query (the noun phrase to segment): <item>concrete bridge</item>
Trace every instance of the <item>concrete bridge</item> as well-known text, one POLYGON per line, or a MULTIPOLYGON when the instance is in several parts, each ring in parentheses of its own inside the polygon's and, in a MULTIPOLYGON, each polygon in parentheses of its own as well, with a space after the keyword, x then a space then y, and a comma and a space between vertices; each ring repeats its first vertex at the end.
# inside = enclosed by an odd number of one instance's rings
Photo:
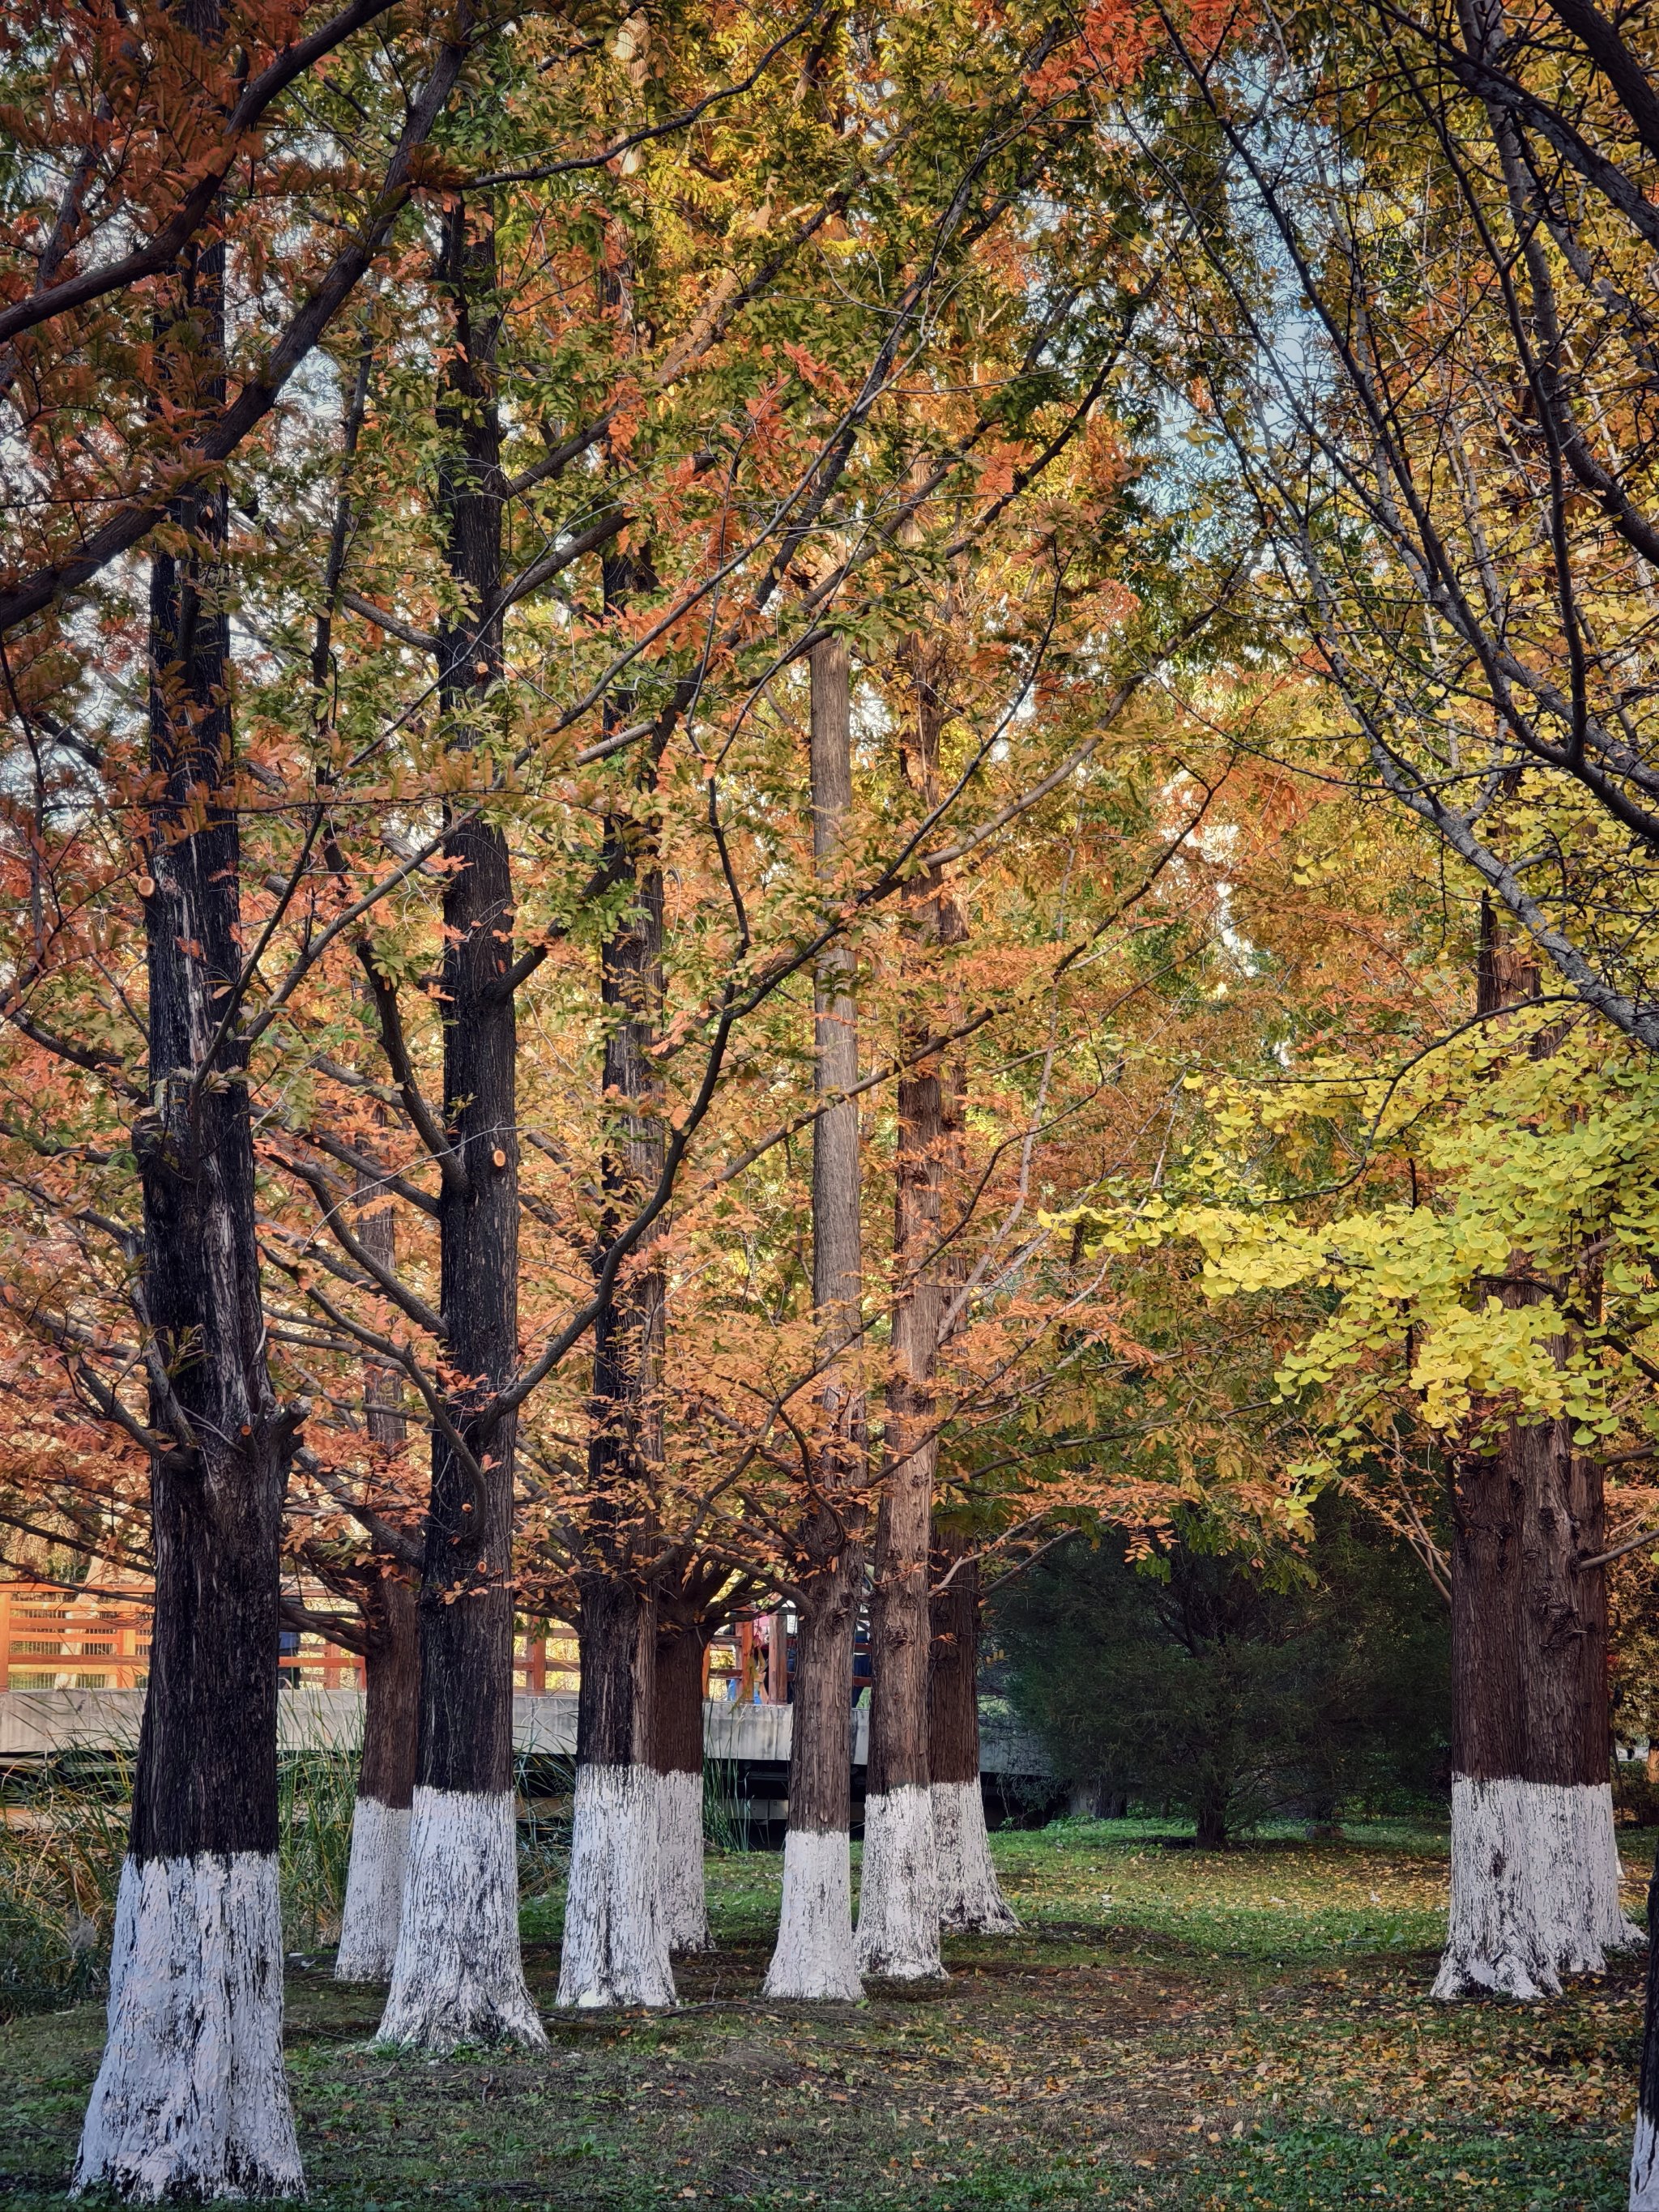
MULTIPOLYGON (((142 1690, 56 1689, 0 1691, 0 1768, 27 1767, 64 1751, 136 1752, 145 1692, 142 1690)), ((703 1707, 705 1756, 732 1765, 739 1788, 760 1819, 780 1817, 792 1741, 793 1709, 789 1705, 708 1703, 703 1707)), ((283 1690, 278 1698, 279 1744, 283 1749, 355 1749, 361 1741, 364 1698, 360 1690, 302 1687, 283 1690)), ((573 1693, 518 1693, 514 1699, 514 1751, 530 1761, 573 1759, 576 1749, 577 1698, 573 1693)), ((981 1719, 981 1773, 1001 1784, 1045 1779, 1049 1767, 1038 1741, 1017 1726, 987 1713, 981 1719)), ((854 1771, 866 1763, 869 1713, 862 1708, 853 1714, 854 1771)))

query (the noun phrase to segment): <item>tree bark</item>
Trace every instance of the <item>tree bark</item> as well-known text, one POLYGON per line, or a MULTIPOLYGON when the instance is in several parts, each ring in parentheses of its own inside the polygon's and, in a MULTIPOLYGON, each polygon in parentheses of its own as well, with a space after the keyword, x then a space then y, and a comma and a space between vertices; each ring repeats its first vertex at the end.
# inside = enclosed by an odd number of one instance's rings
MULTIPOLYGON (((1455 1472, 1451 1582, 1454 1714, 1451 1897, 1448 1937, 1434 1990, 1443 2000, 1481 1992, 1527 1999, 1559 1992, 1562 1975, 1602 1970, 1606 1952, 1638 1939, 1623 1916, 1608 1765, 1606 1571, 1576 1564, 1603 1549, 1603 1491, 1599 1467, 1573 1448, 1570 1421, 1511 1422, 1490 1458, 1465 1454, 1455 1472)), ((1534 960, 1498 943, 1487 909, 1477 1005, 1488 1014, 1534 996, 1539 981, 1534 960)), ((1540 1302, 1551 1286, 1529 1280, 1531 1260, 1517 1253, 1497 1292, 1507 1305, 1540 1302)))
MULTIPOLYGON (((863 1993, 854 1948, 850 1878, 853 1638, 862 1579, 867 1412, 858 1360, 862 1331, 861 1155, 859 1106, 848 1095, 860 1079, 855 951, 838 934, 817 963, 814 1012, 815 1091, 824 1106, 813 1127, 812 1294, 825 1384, 820 1399, 816 1493, 796 1528, 797 1638, 789 1796, 779 1935, 764 1987, 768 1996, 797 2000, 854 2000, 863 1993)), ((852 805, 849 656, 844 639, 823 640, 811 653, 810 763, 816 872, 821 887, 832 890, 852 805)))
POLYGON ((623 1562, 585 1570, 580 1578, 580 1672, 574 1817, 558 1994, 559 2005, 595 2009, 625 2005, 668 2005, 675 2002, 668 1927, 660 1889, 660 1796, 653 1759, 655 1743, 656 1610, 653 1595, 638 1584, 623 1562))
POLYGON ((942 1928, 957 1933, 1000 1934, 1013 1932, 1018 1924, 1000 1891, 988 1844, 980 1770, 978 1671, 981 1599, 978 1565, 962 1537, 946 1528, 936 1531, 933 1560, 937 1583, 930 1605, 932 1636, 929 1686, 929 1759, 942 1928))
POLYGON ((364 1674, 366 1692, 363 1743, 352 1827, 351 1850, 334 1978, 349 1984, 387 1981, 395 1961, 418 1755, 420 1706, 420 1635, 416 1592, 401 1572, 387 1566, 365 1600, 364 1674))
POLYGON ((1628 2197, 1629 2212, 1659 2212, 1659 1856, 1656 1853, 1647 1901, 1648 1954, 1644 2029, 1628 2197))
MULTIPOLYGON (((395 1565, 384 1565, 362 1596, 365 1704, 364 1732, 335 1978, 349 1984, 389 1981, 395 1960, 419 1744, 420 1661, 417 1594, 406 1575, 395 1565)), ((382 1362, 369 1360, 364 1369, 365 1420, 371 1443, 395 1451, 406 1438, 399 1376, 382 1362)), ((367 1201, 356 1224, 358 1239, 390 1272, 396 1261, 395 1215, 365 1170, 358 1171, 358 1190, 367 1201)))
POLYGON ((661 1893, 667 1941, 672 1953, 704 1952, 715 1948, 708 1924, 703 1872, 703 1665, 711 1629, 702 1621, 671 1622, 659 1616, 657 1640, 653 1764, 658 1777, 661 1893))
MULTIPOLYGON (((662 1453, 660 1376, 665 1331, 665 1280, 647 1247, 617 1280, 595 1322, 588 1473, 591 1500, 578 1578, 581 1671, 574 1812, 558 2003, 586 2008, 673 2003, 674 1990, 659 1875, 660 1796, 653 1759, 657 1626, 655 1594, 637 1571, 638 1534, 652 1520, 662 1453)), ((596 1253, 605 1249, 661 1177, 665 1144, 650 1048, 662 992, 663 881, 650 828, 620 812, 607 820, 607 853, 633 896, 602 951, 601 994, 610 1026, 605 1051, 604 1093, 621 1106, 606 1142, 602 1170, 605 1204, 596 1253)), ((605 560, 605 605, 618 606, 633 580, 632 562, 618 556, 605 560)))
MULTIPOLYGON (((227 504, 222 486, 182 495, 169 510, 185 549, 155 551, 150 563, 149 733, 152 777, 145 897, 150 1102, 132 1130, 144 1208, 139 1325, 150 1360, 152 1429, 167 1440, 151 1462, 155 1613, 130 1837, 117 1905, 106 2050, 84 2121, 74 2186, 106 2186, 136 2199, 298 2195, 304 2185, 283 2065, 283 1954, 277 1884, 276 1699, 282 1508, 296 1420, 276 1404, 265 1362, 246 1048, 221 1032, 223 995, 238 983, 243 957, 228 622, 222 592, 227 504)), ((211 241, 185 255, 176 316, 159 343, 193 356, 195 390, 223 392, 225 252, 211 241)), ((216 11, 197 7, 185 18, 204 40, 218 35, 216 11)))
MULTIPOLYGON (((878 1522, 871 1616, 873 1676, 857 1955, 863 1972, 906 1980, 940 1978, 938 1875, 928 1764, 929 1539, 938 1450, 935 1376, 948 1288, 939 1249, 946 1136, 945 1088, 939 1056, 925 1049, 934 1026, 924 992, 899 1026, 905 1072, 898 1080, 890 1368, 885 1401, 884 1479, 878 1522)), ((939 655, 919 642, 915 648, 916 723, 901 757, 907 781, 922 808, 936 804, 938 749, 943 715, 939 655)), ((913 987, 924 977, 936 948, 959 929, 959 920, 940 880, 928 876, 914 886, 900 921, 913 987)))
MULTIPOLYGON (((517 1366, 518 1172, 515 1004, 503 981, 513 959, 514 905, 508 848, 500 827, 468 810, 457 817, 445 842, 443 1127, 448 1146, 440 1186, 440 1284, 451 1437, 435 1424, 421 1603, 421 1737, 399 1942, 380 2040, 444 2051, 459 2043, 507 2038, 538 2046, 546 2038, 523 1978, 519 1939, 512 1726, 512 1558, 514 1423, 491 1407, 517 1366)), ((486 720, 501 667, 500 620, 502 488, 495 369, 499 321, 493 224, 486 216, 475 235, 459 197, 446 213, 442 253, 455 340, 439 392, 440 487, 448 564, 460 605, 439 633, 440 694, 455 752, 477 756, 479 778, 489 777, 486 720)))

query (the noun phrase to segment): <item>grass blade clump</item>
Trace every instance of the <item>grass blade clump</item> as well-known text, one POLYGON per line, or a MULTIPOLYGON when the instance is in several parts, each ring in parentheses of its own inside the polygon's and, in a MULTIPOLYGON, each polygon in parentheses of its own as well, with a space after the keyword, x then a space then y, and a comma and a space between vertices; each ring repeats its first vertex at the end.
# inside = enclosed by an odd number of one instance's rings
POLYGON ((126 1844, 131 1790, 132 1754, 125 1747, 108 1753, 66 1753, 10 1781, 0 1826, 0 2019, 62 2007, 101 1993, 106 1987, 117 1891, 126 1844))
POLYGON ((739 1791, 738 1763, 732 1759, 705 1759, 703 1772, 703 1832, 706 1844, 714 1850, 747 1853, 752 1849, 750 1801, 739 1791))
POLYGON ((356 1752, 330 1748, 303 1748, 281 1753, 278 1761, 279 1879, 284 1943, 289 1950, 313 1948, 337 1941, 344 1898, 358 1766, 356 1752))

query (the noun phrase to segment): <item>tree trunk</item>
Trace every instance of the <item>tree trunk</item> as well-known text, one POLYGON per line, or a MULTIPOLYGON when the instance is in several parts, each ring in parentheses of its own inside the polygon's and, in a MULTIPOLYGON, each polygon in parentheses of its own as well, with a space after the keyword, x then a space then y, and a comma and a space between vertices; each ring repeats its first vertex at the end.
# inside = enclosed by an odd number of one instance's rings
MULTIPOLYGON (((352 1826, 350 1856, 334 1977, 343 1983, 377 1983, 389 1980, 395 1960, 419 1742, 419 1623, 416 1592, 402 1571, 386 1565, 363 1598, 365 1701, 364 1736, 352 1826)), ((399 1375, 383 1363, 371 1360, 364 1367, 365 1423, 371 1443, 387 1450, 399 1448, 405 1437, 399 1375)), ((358 1239, 390 1272, 396 1265, 395 1215, 366 1170, 358 1170, 357 1187, 366 1201, 356 1224, 358 1239)))
POLYGON ((1659 1857, 1656 1854, 1647 1902, 1648 1955, 1644 2031, 1629 2190, 1629 2212, 1659 2212, 1659 1857))
POLYGON ((417 1595, 402 1574, 390 1567, 382 1572, 368 1604, 364 1662, 366 1695, 363 1745, 352 1826, 350 1857, 334 1978, 343 1983, 372 1983, 389 1980, 396 1954, 418 1752, 420 1706, 420 1650, 417 1595))
POLYGON ((581 1580, 580 1663, 574 1814, 557 2003, 593 2010, 624 2005, 671 2005, 674 1989, 659 1872, 660 1811, 654 1756, 655 1606, 624 1571, 586 1572, 581 1580))
MULTIPOLYGON (((854 1948, 850 1878, 852 1730, 850 1693, 855 1614, 863 1577, 863 1491, 866 1464, 866 1401, 858 1368, 862 1326, 861 1176, 859 1104, 848 1095, 860 1079, 854 949, 839 937, 819 957, 815 987, 815 1086, 819 1098, 838 1097, 813 1124, 813 1300, 826 1382, 821 1401, 817 1495, 796 1531, 800 1563, 795 1592, 798 1620, 789 1796, 779 1933, 763 1993, 784 2000, 856 2000, 862 1993, 854 1948)), ((811 658, 811 768, 816 868, 821 884, 832 886, 852 803, 849 662, 845 640, 830 639, 813 647, 811 658)))
MULTIPOLYGON (((659 1789, 654 1761, 655 1600, 635 1571, 638 1531, 652 1516, 662 1455, 660 1378, 665 1323, 664 1276, 646 1255, 638 1255, 617 1282, 596 1322, 589 1458, 590 1510, 578 1579, 581 1671, 574 1822, 558 2003, 584 2008, 672 2004, 674 1990, 659 1879, 659 1789)), ((611 1025, 605 1052, 604 1092, 625 1108, 607 1138, 603 1166, 605 1206, 599 1246, 606 1247, 659 1181, 665 1156, 662 1122, 649 1109, 658 1085, 649 1053, 661 996, 663 881, 646 825, 616 815, 606 823, 609 848, 635 884, 633 900, 602 951, 602 996, 611 1025)), ((618 605, 632 577, 623 558, 605 562, 605 604, 618 605)))
POLYGON ((989 1849, 981 1780, 978 1700, 980 1601, 978 1564, 955 1534, 941 1531, 934 1545, 934 1569, 943 1584, 930 1601, 932 1636, 929 1687, 929 1758, 942 1928, 952 1932, 995 1934, 1014 1933, 1018 1924, 1000 1891, 989 1849))
MULTIPOLYGON (((399 1939, 380 2040, 440 2051, 504 2037, 540 2046, 545 2034, 524 1981, 518 1931, 516 1833, 512 1737, 512 1557, 514 1422, 490 1410, 517 1365, 518 1165, 515 1004, 504 979, 512 962, 513 896, 507 841, 492 821, 460 816, 447 837, 443 915, 444 1127, 450 1146, 440 1164, 440 1284, 452 1438, 435 1425, 420 1616, 422 1725, 399 1939)), ((501 470, 493 374, 499 317, 493 228, 470 237, 467 211, 458 198, 445 216, 443 252, 456 338, 440 395, 441 484, 449 570, 459 589, 459 611, 440 633, 440 690, 455 751, 479 751, 487 696, 501 677, 501 470)))
POLYGON ((662 1908, 670 1953, 703 1952, 715 1948, 708 1920, 703 1869, 703 1719, 702 1672, 709 1632, 698 1623, 666 1627, 659 1622, 657 1638, 653 1763, 658 1777, 662 1908))
POLYGON ((1606 1593, 1603 1570, 1576 1571, 1573 1559, 1602 1548, 1601 1474, 1573 1448, 1568 1422, 1513 1425, 1493 1458, 1465 1461, 1456 1480, 1452 1563, 1454 1715, 1451 1900, 1448 1939, 1434 1990, 1443 2000, 1480 1992, 1525 1998, 1559 1993, 1563 1975, 1601 1971, 1607 1953, 1637 1940, 1619 1904, 1620 1872, 1607 1762, 1606 1593))
MULTIPOLYGON (((939 1247, 947 1122, 940 1059, 924 1048, 933 1027, 927 994, 920 992, 916 1007, 899 1025, 905 1073, 898 1079, 890 1370, 886 1393, 884 1483, 878 1522, 872 1611, 872 1690, 857 1954, 862 1970, 896 1980, 940 1978, 938 1875, 928 1763, 929 1540, 938 1448, 935 1378, 947 1288, 939 1247)), ((917 721, 902 762, 911 789, 924 809, 936 803, 938 745, 943 712, 937 656, 919 644, 915 649, 917 721)), ((902 916, 908 974, 920 982, 939 944, 956 931, 955 910, 937 878, 917 884, 902 916)))
POLYGON ((1224 1850, 1228 1841, 1226 1796, 1218 1788, 1206 1786, 1200 1795, 1195 1814, 1195 1839, 1198 1848, 1207 1850, 1224 1850))
MULTIPOLYGON (((1608 1765, 1606 1572, 1576 1565, 1604 1547, 1601 1469, 1574 1449, 1568 1420, 1511 1423, 1492 1457, 1464 1456, 1455 1483, 1452 1573, 1454 1713, 1451 1892, 1448 1939, 1433 1993, 1446 2000, 1480 1992, 1527 1999, 1559 1992, 1563 1974, 1601 1971, 1606 1952, 1639 1939, 1623 1917, 1608 1765)), ((1479 1007, 1488 1013, 1535 995, 1539 975, 1530 958, 1496 943, 1489 913, 1482 950, 1479 1007)), ((1531 1263, 1518 1254, 1497 1293, 1510 1305, 1539 1301, 1549 1286, 1524 1281, 1531 1263)))
MULTIPOLYGON (((169 511, 191 550, 155 551, 150 568, 149 726, 153 777, 146 895, 150 1102, 132 1130, 144 1206, 140 1330, 153 1350, 150 1425, 170 1442, 152 1458, 155 1623, 127 1855, 120 1879, 111 1967, 107 2042, 85 2119, 73 2184, 139 2199, 298 2195, 304 2186, 283 2063, 283 1952, 277 1881, 276 1698, 282 1507, 295 1421, 275 1402, 265 1362, 246 1052, 233 1035, 216 1042, 242 962, 237 816, 218 799, 234 778, 228 625, 218 567, 227 517, 222 485, 184 495, 169 511)), ((179 319, 161 341, 195 344, 198 398, 222 396, 223 245, 210 241, 185 255, 179 319)), ((216 14, 197 8, 185 19, 202 38, 217 35, 216 14)))

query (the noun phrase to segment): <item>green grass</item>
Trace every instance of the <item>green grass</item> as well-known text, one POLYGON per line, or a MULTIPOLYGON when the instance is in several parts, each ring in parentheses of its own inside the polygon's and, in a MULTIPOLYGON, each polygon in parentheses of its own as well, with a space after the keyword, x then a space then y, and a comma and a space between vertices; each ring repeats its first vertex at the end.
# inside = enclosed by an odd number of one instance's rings
MULTIPOLYGON (((782 2008, 758 1999, 778 1897, 775 1854, 715 1854, 708 1871, 719 1953, 682 1967, 678 2014, 575 2021, 550 2015, 561 1905, 556 1889, 526 1903, 526 1970, 550 2020, 547 2056, 473 2051, 441 2064, 372 2051, 375 1996, 335 1990, 324 1958, 290 1972, 289 2053, 313 2205, 329 2212, 525 2204, 573 2212, 689 2212, 727 2205, 754 2212, 1020 2212, 1108 2205, 1131 2212, 1298 2212, 1368 2203, 1613 2211, 1620 2205, 1641 2011, 1635 1961, 1546 2007, 1434 2007, 1426 1997, 1443 1905, 1444 1838, 1398 1826, 1311 1844, 1285 1832, 1219 1856, 1163 1846, 1167 1823, 1070 1823, 994 1840, 1021 1935, 948 1946, 951 1982, 920 1996, 878 1990, 863 2007, 782 2008)), ((0 2200, 21 2211, 62 2203, 61 2192, 100 2036, 98 2009, 83 2004, 0 2029, 0 2200)))

